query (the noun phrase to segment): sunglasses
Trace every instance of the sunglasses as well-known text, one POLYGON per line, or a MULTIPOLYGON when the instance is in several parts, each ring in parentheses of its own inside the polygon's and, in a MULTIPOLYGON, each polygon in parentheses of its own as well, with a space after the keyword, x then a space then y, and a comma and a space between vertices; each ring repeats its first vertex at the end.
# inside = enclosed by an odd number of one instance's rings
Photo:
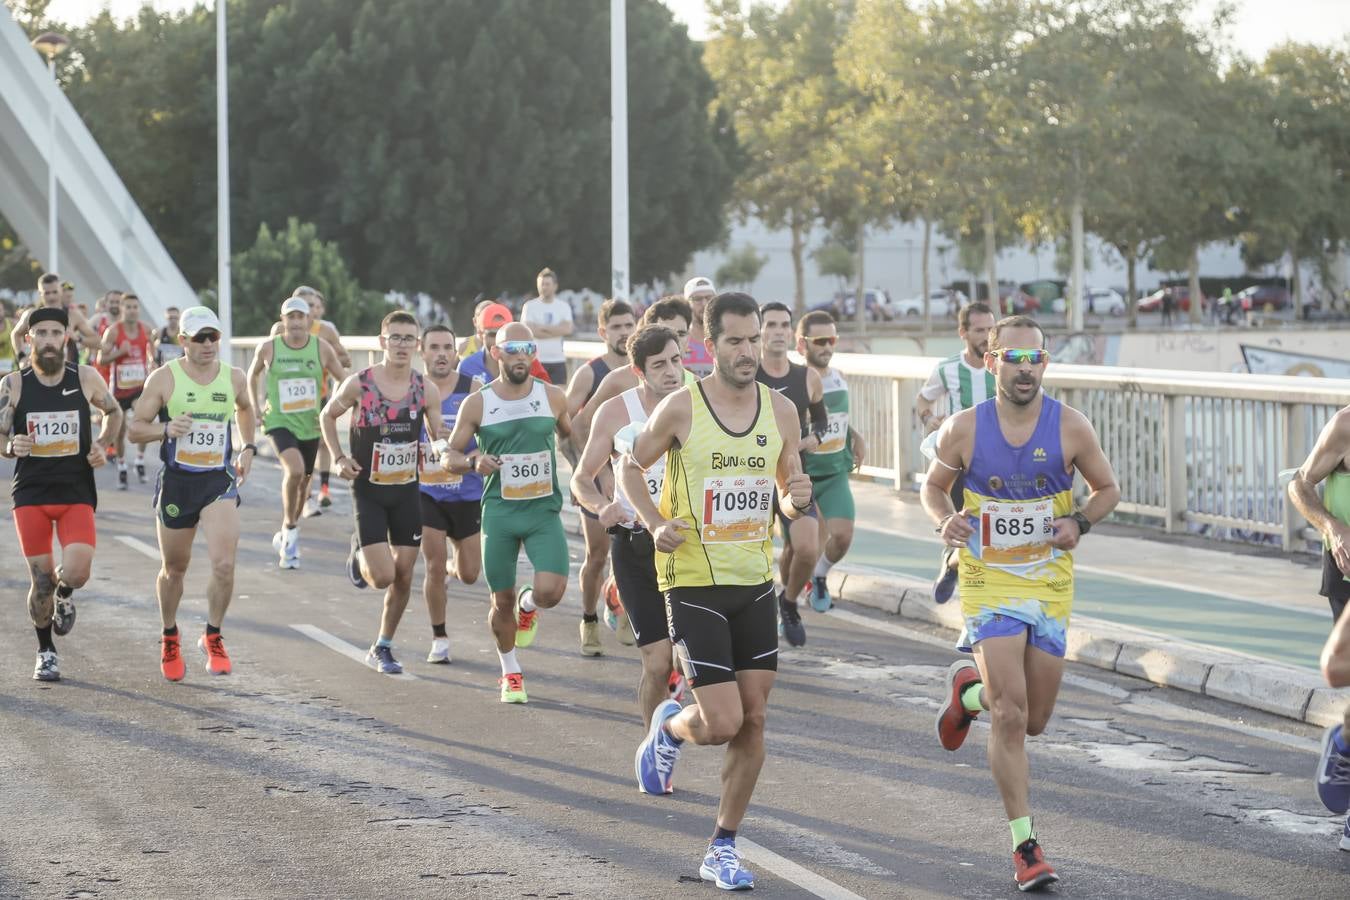
POLYGON ((837 336, 819 336, 805 339, 807 342, 817 347, 831 347, 836 345, 838 339, 837 336))
POLYGON ((511 340, 513 341, 499 342, 497 345, 504 354, 513 355, 533 355, 536 351, 537 346, 534 341, 520 340, 511 340))
POLYGON ((1039 365, 1048 361, 1050 356, 1049 350, 1043 349, 1016 349, 1010 348, 991 351, 997 358, 1004 362, 1018 365, 1022 364, 1039 365))
POLYGON ((191 337, 191 342, 199 344, 216 343, 220 341, 221 337, 220 333, 212 331, 203 331, 198 333, 191 337))

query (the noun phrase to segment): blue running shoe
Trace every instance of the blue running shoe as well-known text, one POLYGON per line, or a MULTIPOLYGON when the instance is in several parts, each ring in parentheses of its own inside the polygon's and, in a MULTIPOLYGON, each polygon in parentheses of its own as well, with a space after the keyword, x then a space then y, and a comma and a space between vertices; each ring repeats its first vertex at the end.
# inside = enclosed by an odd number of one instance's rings
POLYGON ((703 880, 713 882, 720 890, 749 890, 754 888, 754 877, 752 872, 742 866, 740 853, 736 848, 734 839, 716 839, 710 844, 700 869, 700 875, 703 880))
POLYGON ((361 572, 359 555, 360 547, 358 536, 354 532, 351 539, 351 548, 347 562, 347 574, 350 582, 358 589, 365 589, 368 585, 361 572))
POLYGON ((666 732, 663 727, 666 721, 681 711, 681 706, 676 700, 665 700, 655 709, 648 735, 639 746, 635 755, 635 771, 640 791, 649 794, 669 794, 674 792, 671 785, 673 769, 680 753, 680 748, 666 732))
POLYGON ((1334 813, 1345 814, 1350 807, 1350 752, 1341 751, 1337 745, 1343 726, 1336 725, 1330 727, 1325 731, 1322 744, 1322 752, 1317 771, 1316 786, 1319 797, 1328 810, 1334 813))
POLYGON ((401 664, 393 658, 391 648, 387 646, 382 646, 377 644, 370 648, 366 657, 366 664, 380 673, 394 675, 402 674, 403 668, 401 664))
POLYGON ((957 552, 957 548, 946 548, 943 553, 941 559, 941 566, 938 576, 933 585, 933 594, 935 602, 942 604, 950 600, 956 587, 958 578, 958 571, 950 565, 957 552))
POLYGON ((827 579, 822 576, 814 576, 812 584, 810 602, 813 609, 818 612, 824 612, 832 608, 833 602, 827 586, 827 579))

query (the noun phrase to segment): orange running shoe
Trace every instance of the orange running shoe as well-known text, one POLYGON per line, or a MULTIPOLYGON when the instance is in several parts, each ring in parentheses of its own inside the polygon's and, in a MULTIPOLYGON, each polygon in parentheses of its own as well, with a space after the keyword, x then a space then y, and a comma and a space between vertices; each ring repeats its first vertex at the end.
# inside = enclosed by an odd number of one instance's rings
POLYGON ((1043 851, 1034 837, 1026 841, 1013 851, 1015 878, 1019 890, 1025 892, 1039 889, 1059 880, 1058 876, 1050 865, 1045 861, 1043 851))
POLYGON ((171 636, 163 635, 161 641, 161 672, 167 680, 175 682, 181 681, 185 677, 186 668, 180 652, 180 636, 176 634, 171 636))
POLYGON ((958 660, 949 666, 946 676, 946 695, 936 718, 936 731, 942 746, 949 751, 957 750, 963 743, 969 731, 970 724, 978 714, 967 711, 962 704, 961 695, 970 685, 981 681, 977 667, 968 660, 958 660))
POLYGON ((197 645, 206 657, 206 671, 212 675, 228 675, 231 671, 231 662, 224 647, 221 635, 217 634, 204 634, 199 640, 197 645))

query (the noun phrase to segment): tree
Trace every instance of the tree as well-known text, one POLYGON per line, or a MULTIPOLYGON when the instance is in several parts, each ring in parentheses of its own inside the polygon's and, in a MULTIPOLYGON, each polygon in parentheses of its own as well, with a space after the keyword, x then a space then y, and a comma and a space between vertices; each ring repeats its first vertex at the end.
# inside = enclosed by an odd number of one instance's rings
POLYGON ((818 270, 822 276, 837 278, 839 282, 839 289, 841 293, 847 288, 847 282, 855 275, 855 253, 840 242, 830 241, 812 251, 811 256, 816 261, 818 270))
POLYGON ((753 284, 763 267, 768 261, 768 257, 760 256, 751 244, 746 244, 740 249, 730 254, 715 273, 716 283, 728 286, 747 288, 753 284))

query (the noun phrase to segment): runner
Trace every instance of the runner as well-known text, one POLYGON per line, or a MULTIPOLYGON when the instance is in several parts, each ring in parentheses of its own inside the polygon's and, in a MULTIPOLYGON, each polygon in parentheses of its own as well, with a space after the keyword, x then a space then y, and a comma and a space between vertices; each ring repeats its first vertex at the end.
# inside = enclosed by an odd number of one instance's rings
MULTIPOLYGON (((462 359, 458 366, 458 371, 486 383, 498 378, 500 370, 499 360, 491 352, 491 348, 495 345, 497 334, 500 329, 513 321, 513 315, 507 307, 491 301, 476 318, 477 326, 476 339, 480 348, 462 359)), ((537 358, 530 361, 530 375, 549 384, 548 375, 537 358)))
POLYGON ((323 436, 343 478, 351 481, 355 523, 348 563, 348 576, 355 587, 385 589, 380 630, 365 662, 381 674, 399 675, 404 669, 392 654, 392 640, 407 605, 422 532, 418 478, 420 437, 425 422, 432 441, 442 437, 440 392, 410 366, 418 341, 418 320, 408 311, 398 310, 387 314, 381 323, 380 344, 385 356, 383 362, 348 376, 325 407, 321 418, 323 436), (337 431, 338 418, 353 409, 349 436, 350 456, 343 453, 337 431))
POLYGON ((529 373, 537 348, 529 328, 521 322, 503 325, 490 349, 504 375, 463 401, 449 444, 447 459, 451 472, 467 473, 472 468, 485 477, 482 504, 482 565, 491 597, 490 625, 497 644, 502 673, 500 700, 505 703, 525 703, 528 699, 515 649, 531 646, 537 634, 539 610, 555 607, 564 595, 570 567, 568 549, 560 515, 562 500, 556 473, 555 433, 565 439, 571 432, 563 389, 540 381, 529 373), (516 589, 516 562, 522 544, 535 571, 532 585, 516 589), (470 451, 470 440, 477 436, 477 451, 470 451))
POLYGON ((157 344, 155 352, 155 364, 160 367, 172 360, 183 357, 183 350, 178 341, 180 310, 175 306, 170 306, 165 309, 166 324, 157 332, 157 344))
MULTIPOLYGON (((664 600, 657 584, 652 535, 637 520, 635 510, 617 480, 617 470, 636 436, 661 400, 684 385, 682 355, 675 333, 664 326, 646 325, 630 338, 628 354, 641 377, 640 385, 607 402, 594 418, 594 426, 571 482, 572 495, 596 517, 596 524, 607 531, 613 560, 613 580, 630 619, 643 664, 637 693, 645 727, 650 725, 652 712, 667 697, 673 666, 664 600), (598 476, 608 467, 615 476, 612 501, 600 487, 598 476)), ((659 498, 664 478, 664 460, 659 460, 646 472, 644 483, 652 498, 659 498)))
POLYGON ((816 448, 804 456, 803 469, 812 478, 814 498, 822 520, 817 544, 823 549, 814 568, 810 603, 818 611, 824 611, 834 605, 826 584, 829 571, 848 552, 854 533, 855 507, 848 474, 860 466, 865 452, 864 439, 851 424, 848 386, 841 372, 829 366, 838 339, 835 321, 828 311, 813 311, 802 317, 797 325, 797 350, 806 360, 808 366, 821 380, 828 423, 824 437, 816 448))
MULTIPOLYGON (((128 293, 121 296, 117 305, 120 317, 104 330, 98 358, 99 363, 112 373, 112 390, 122 409, 129 413, 144 388, 148 374, 155 367, 151 349, 152 333, 139 319, 140 308, 138 295, 128 293)), ((116 443, 119 491, 128 489, 128 476, 125 450, 127 429, 130 423, 130 416, 125 416, 116 443)), ((138 482, 143 484, 147 481, 144 455, 145 443, 136 443, 137 453, 135 463, 138 482)))
MULTIPOLYGON (((994 397, 996 393, 993 373, 984 365, 989 335, 995 323, 994 311, 984 302, 973 302, 958 311, 958 334, 965 344, 964 352, 940 361, 919 393, 915 410, 927 434, 934 435, 948 417, 994 397), (944 415, 938 412, 940 402, 945 399, 948 412, 944 415)), ((950 547, 944 549, 933 591, 935 599, 939 604, 949 601, 957 583, 957 551, 950 547)), ((958 509, 964 498, 962 477, 958 475, 952 487, 951 498, 958 509)), ((931 447, 936 438, 930 438, 925 446, 931 447)))
POLYGON ((697 276, 688 280, 684 286, 683 297, 690 304, 692 315, 688 344, 688 351, 684 362, 685 368, 699 378, 707 377, 713 371, 713 361, 704 339, 703 321, 705 304, 717 295, 712 280, 702 276, 697 276))
POLYGON ((183 583, 191 558, 193 541, 199 525, 205 536, 212 571, 207 584, 208 613, 205 633, 196 643, 206 657, 206 671, 212 675, 229 675, 232 665, 223 643, 221 626, 232 597, 239 531, 239 488, 245 481, 256 453, 254 412, 243 371, 220 360, 222 326, 213 311, 198 305, 182 312, 179 339, 186 355, 152 372, 133 408, 133 420, 127 436, 134 442, 160 441, 162 462, 154 499, 158 510, 157 533, 162 565, 155 586, 162 621, 161 672, 166 679, 177 682, 186 675, 176 618, 183 592, 183 583), (235 457, 231 418, 235 420, 244 445, 235 457))
POLYGON ((72 594, 88 581, 96 542, 94 510, 97 500, 93 469, 106 463, 104 451, 121 428, 122 412, 93 368, 65 363, 68 314, 58 307, 37 310, 29 319, 29 339, 33 366, 4 375, 0 389, 0 455, 15 460, 12 490, 14 524, 31 579, 27 605, 39 644, 33 679, 40 681, 60 681, 60 667, 52 634, 65 635, 73 628, 76 615, 72 594), (103 426, 96 440, 91 438, 90 405, 104 411, 103 426), (61 546, 60 566, 55 565, 52 549, 53 527, 61 546))
POLYGON ((306 500, 320 441, 320 395, 327 375, 340 383, 347 375, 331 345, 311 332, 311 307, 303 298, 292 296, 281 305, 282 333, 258 345, 248 372, 248 387, 254 409, 261 410, 264 431, 272 441, 283 470, 282 491, 282 529, 273 535, 273 546, 279 557, 279 568, 299 569, 298 526, 306 500))
POLYGON ((521 311, 521 321, 530 328, 538 345, 538 358, 548 375, 549 382, 556 385, 565 385, 567 381, 567 368, 563 339, 574 332, 573 313, 570 304, 556 298, 558 283, 556 274, 548 267, 539 272, 536 281, 538 296, 524 304, 521 311))
POLYGON ((28 321, 35 310, 45 308, 66 309, 69 325, 67 329, 67 362, 78 363, 80 347, 98 347, 99 335, 90 325, 88 319, 76 308, 68 308, 63 302, 64 292, 60 276, 55 273, 44 273, 39 279, 37 284, 41 297, 38 305, 20 312, 11 331, 11 344, 16 349, 24 347, 29 328, 28 321))
POLYGON ((755 380, 760 353, 760 312, 755 300, 744 293, 722 293, 708 304, 705 314, 709 346, 715 361, 714 374, 664 400, 650 418, 621 469, 620 483, 642 523, 653 534, 658 584, 665 595, 669 631, 698 703, 683 708, 674 700, 663 701, 653 713, 648 734, 636 751, 635 768, 641 791, 669 794, 674 766, 682 744, 727 745, 717 821, 699 873, 728 891, 753 888, 754 875, 742 866, 734 841, 763 763, 765 712, 777 665, 770 507, 776 481, 781 513, 794 520, 810 508, 810 480, 799 467, 796 411, 790 402, 755 380), (657 507, 648 493, 647 472, 664 457, 666 474, 657 507), (702 498, 701 509, 691 509, 690 496, 702 498))
MULTIPOLYGON (((600 306, 598 332, 606 347, 605 353, 590 360, 575 372, 567 390, 568 413, 573 419, 595 394, 606 375, 611 371, 626 367, 629 361, 626 343, 637 327, 632 307, 624 301, 610 299, 600 306)), ((583 655, 597 657, 603 654, 597 612, 603 584, 606 589, 614 580, 604 576, 611 543, 609 534, 586 504, 578 504, 573 493, 574 502, 581 514, 581 525, 586 547, 579 578, 582 602, 582 621, 580 625, 580 648, 583 655)), ((621 620, 615 615, 614 628, 621 643, 630 646, 634 643, 632 629, 620 607, 621 620)), ((597 467, 596 486, 606 498, 614 495, 612 474, 607 467, 597 467)), ((574 429, 570 448, 585 448, 585 436, 574 429)), ((575 471, 577 453, 573 451, 569 457, 575 471)))
POLYGON ((472 321, 475 332, 461 341, 457 353, 458 359, 462 360, 482 349, 482 342, 480 337, 481 321, 481 314, 486 308, 495 304, 493 299, 488 298, 478 300, 475 305, 472 321))
POLYGON ((1011 826, 1015 881, 1024 892, 1058 880, 1037 842, 1030 815, 1026 736, 1042 734, 1051 716, 1063 671, 1066 634, 1073 598, 1073 550, 1092 525, 1108 515, 1121 497, 1111 467, 1086 416, 1041 393, 1041 384, 1049 357, 1040 325, 1027 316, 1012 316, 997 322, 990 335, 987 359, 996 380, 996 398, 951 416, 939 432, 937 454, 929 468, 921 499, 945 544, 959 550, 962 612, 966 623, 958 648, 974 655, 976 665, 961 659, 948 669, 946 695, 937 718, 938 738, 945 749, 957 750, 968 734, 970 722, 983 710, 993 711, 987 757, 1011 826), (1081 475, 1091 491, 1081 509, 1073 509, 1074 471, 1081 475), (958 473, 965 473, 964 496, 959 513, 949 493, 958 473))
MULTIPOLYGON (((1288 497, 1305 519, 1323 535, 1322 583, 1320 593, 1329 600, 1333 618, 1333 628, 1321 656, 1321 667, 1328 684, 1333 687, 1350 686, 1350 617, 1344 613, 1350 598, 1350 406, 1335 414, 1322 430, 1315 446, 1287 487, 1288 497), (1320 497, 1317 490, 1318 484, 1325 484, 1320 497)), ((1350 807, 1350 704, 1346 705, 1343 723, 1329 727, 1325 730, 1315 784, 1319 796, 1330 811, 1343 815, 1350 807)), ((1339 849, 1350 851, 1350 818, 1346 818, 1339 849)))
MULTIPOLYGON (((100 339, 100 344, 97 351, 91 348, 89 361, 95 368, 107 384, 111 385, 113 380, 112 366, 101 359, 101 340, 106 334, 108 329, 121 320, 121 303, 124 293, 116 289, 107 291, 96 303, 95 313, 89 320, 90 325, 97 333, 100 339)), ((129 420, 130 416, 123 416, 124 426, 129 420)), ((119 454, 125 442, 119 445, 119 454)), ((124 411, 129 411, 130 407, 123 407, 124 411)))
MULTIPOLYGON (((419 479, 422 532, 421 550, 425 561, 423 591, 433 632, 432 646, 427 658, 430 663, 448 664, 451 660, 446 624, 446 578, 450 574, 467 586, 478 580, 481 568, 480 532, 483 479, 475 470, 456 475, 444 467, 440 458, 446 446, 444 441, 432 443, 424 430, 421 440, 421 470, 419 479), (447 556, 447 538, 453 546, 453 571, 447 556)), ((443 430, 452 430, 462 403, 481 388, 481 381, 456 371, 455 334, 446 325, 430 325, 423 331, 422 354, 427 377, 440 394, 443 430)), ((476 447, 471 443, 468 449, 471 454, 476 447)))
MULTIPOLYGON (((800 451, 804 454, 813 453, 819 446, 828 426, 828 419, 823 400, 823 387, 819 374, 807 366, 791 362, 787 356, 793 335, 791 313, 785 304, 774 301, 762 306, 762 358, 757 376, 758 381, 784 396, 794 404, 799 416, 800 451)), ((777 598, 784 635, 791 646, 802 646, 807 638, 798 607, 798 599, 810 583, 820 554, 819 515, 814 500, 809 509, 793 521, 778 515, 779 529, 784 542, 779 564, 779 573, 783 588, 777 598)))

